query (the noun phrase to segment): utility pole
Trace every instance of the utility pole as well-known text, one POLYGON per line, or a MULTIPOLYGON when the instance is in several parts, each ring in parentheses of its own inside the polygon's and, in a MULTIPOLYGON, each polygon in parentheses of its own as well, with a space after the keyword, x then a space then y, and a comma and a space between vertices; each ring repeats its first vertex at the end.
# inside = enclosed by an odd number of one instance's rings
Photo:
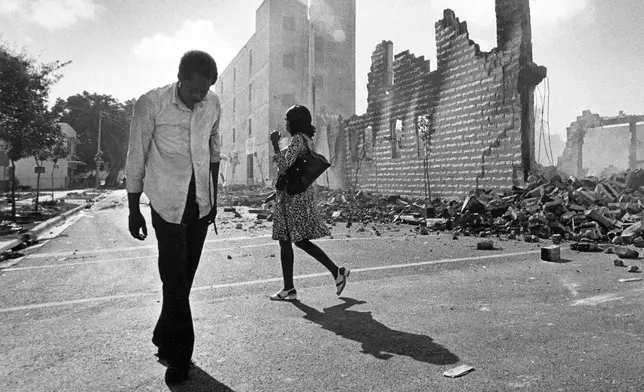
POLYGON ((95 180, 96 180, 95 186, 98 191, 100 185, 99 174, 100 163, 102 162, 101 157, 101 139, 102 117, 102 109, 99 113, 98 133, 97 148, 97 153, 95 158, 96 164, 96 176, 95 180))
POLYGON ((312 119, 312 123, 315 127, 316 123, 315 84, 315 28, 314 23, 315 21, 312 8, 312 1, 308 0, 308 17, 309 27, 308 31, 309 37, 309 58, 308 77, 309 81, 308 86, 308 101, 312 119))

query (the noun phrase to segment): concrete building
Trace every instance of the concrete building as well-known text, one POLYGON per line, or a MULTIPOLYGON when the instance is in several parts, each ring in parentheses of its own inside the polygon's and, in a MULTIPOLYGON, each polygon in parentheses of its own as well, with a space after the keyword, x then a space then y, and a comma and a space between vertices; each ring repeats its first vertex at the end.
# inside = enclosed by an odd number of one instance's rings
MULTIPOLYGON (((355 0, 311 0, 308 5, 305 0, 265 0, 256 12, 256 32, 221 74, 214 88, 221 98, 223 114, 220 124, 223 161, 221 171, 228 184, 263 184, 276 176, 276 171, 271 162, 273 152, 268 138, 271 131, 284 128, 284 114, 287 108, 296 103, 307 105, 319 121, 326 114, 340 115, 348 119, 355 111, 355 0)), ((320 132, 317 138, 324 138, 324 133, 320 132)))
MULTIPOLYGON (((70 162, 66 159, 62 159, 57 162, 56 168, 53 167, 53 162, 48 161, 43 163, 44 171, 40 178, 40 189, 67 189, 77 164, 77 162, 70 162), (53 184, 52 181, 52 173, 53 175, 53 184)), ((18 160, 15 164, 16 166, 16 177, 20 186, 28 186, 35 190, 37 186, 37 175, 35 172, 36 163, 33 157, 18 160)), ((76 147, 78 143, 76 131, 69 125, 65 123, 59 123, 61 130, 67 137, 67 141, 70 158, 76 154, 76 147)), ((10 174, 2 173, 6 175, 7 185, 10 179, 10 174)))

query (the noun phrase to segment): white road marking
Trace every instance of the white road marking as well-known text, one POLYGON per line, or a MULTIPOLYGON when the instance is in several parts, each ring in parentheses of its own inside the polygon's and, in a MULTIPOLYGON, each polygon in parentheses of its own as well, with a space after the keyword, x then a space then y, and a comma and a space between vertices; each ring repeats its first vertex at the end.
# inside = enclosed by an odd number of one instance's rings
POLYGON ((587 298, 577 300, 571 303, 570 306, 574 306, 583 305, 593 306, 604 303, 609 302, 615 301, 622 300, 629 296, 633 296, 644 293, 644 288, 640 288, 619 293, 608 293, 587 298))
MULTIPOLYGON (((59 252, 41 253, 37 253, 28 255, 29 258, 51 258, 69 256, 89 255, 111 253, 125 252, 137 250, 146 250, 144 249, 157 250, 156 240, 153 245, 146 245, 127 247, 83 250, 59 252)), ((343 241, 357 241, 379 239, 377 240, 390 239, 404 240, 408 237, 392 236, 382 236, 380 237, 367 237, 333 238, 324 238, 315 241, 318 242, 343 241)), ((204 241, 206 244, 213 243, 259 239, 272 237, 272 235, 253 236, 237 237, 213 239, 204 241)), ((270 245, 275 244, 276 246, 279 242, 271 240, 270 245)))
POLYGON ((584 305, 595 305, 607 302, 615 301, 620 300, 625 298, 613 293, 608 294, 604 294, 592 297, 577 300, 572 303, 571 306, 584 305))
MULTIPOLYGON (((61 252, 41 253, 29 255, 30 258, 44 258, 68 256, 77 255, 98 254, 118 252, 123 252, 148 249, 157 250, 156 242, 154 245, 145 245, 128 247, 99 249, 89 250, 69 251, 61 252)), ((272 237, 269 235, 263 235, 261 236, 257 236, 237 237, 221 239, 206 240, 206 243, 216 243, 226 241, 237 241, 253 239, 266 238, 272 237)))
MULTIPOLYGON (((61 306, 109 301, 121 299, 137 298, 147 296, 160 295, 160 291, 155 291, 151 292, 145 292, 86 298, 74 300, 49 302, 4 308, 0 308, 0 313, 4 313, 61 306)), ((387 270, 414 267, 441 264, 462 261, 474 261, 513 257, 536 254, 541 251, 527 251, 521 252, 461 258, 435 260, 405 264, 360 268, 352 269, 353 274, 354 273, 387 270)), ((195 292, 226 288, 257 285, 282 281, 282 277, 271 278, 248 281, 228 283, 195 287, 191 291, 195 292)), ((300 280, 327 276, 328 272, 294 276, 294 279, 300 280)))
MULTIPOLYGON (((135 257, 119 258, 111 258, 70 263, 64 263, 32 266, 9 268, 4 268, 0 270, 6 272, 45 269, 64 267, 69 267, 114 262, 118 262, 148 259, 154 259, 158 256, 156 254, 144 255, 135 257)), ((239 246, 235 247, 204 249, 201 253, 213 253, 243 249, 271 246, 278 246, 277 241, 265 243, 239 246)), ((332 239, 322 239, 315 242, 345 241, 349 241, 368 240, 372 238, 354 238, 332 239)), ((66 253, 55 254, 59 257, 62 256, 73 256, 84 255, 79 253, 73 254, 66 253)), ((135 248, 121 248, 122 252, 126 250, 133 250, 144 249, 147 247, 137 247, 135 248)), ((379 237, 387 239, 404 239, 404 237, 379 237)), ((34 256, 30 255, 25 258, 31 258, 34 256)), ((249 237, 252 238, 260 238, 258 237, 249 237)), ((103 250, 99 253, 104 253, 103 250)), ((112 253, 114 250, 110 250, 112 253)))

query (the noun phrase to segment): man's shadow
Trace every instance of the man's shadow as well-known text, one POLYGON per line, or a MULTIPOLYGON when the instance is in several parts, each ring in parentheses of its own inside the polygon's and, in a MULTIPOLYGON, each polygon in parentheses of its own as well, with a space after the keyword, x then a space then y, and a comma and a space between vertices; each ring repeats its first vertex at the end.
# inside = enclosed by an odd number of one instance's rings
POLYGON ((234 392, 231 388, 218 381, 198 366, 196 366, 190 370, 189 377, 187 381, 175 384, 167 384, 168 388, 173 392, 234 392))
POLYGON ((332 307, 326 308, 321 312, 299 301, 292 301, 293 305, 307 314, 303 318, 320 325, 324 329, 328 330, 346 339, 353 340, 362 344, 362 352, 384 360, 390 359, 395 354, 409 357, 419 361, 439 365, 456 364, 460 359, 444 347, 434 342, 429 336, 410 333, 394 330, 375 320, 370 312, 360 312, 347 309, 354 305, 364 304, 367 302, 343 297, 344 303, 332 307))

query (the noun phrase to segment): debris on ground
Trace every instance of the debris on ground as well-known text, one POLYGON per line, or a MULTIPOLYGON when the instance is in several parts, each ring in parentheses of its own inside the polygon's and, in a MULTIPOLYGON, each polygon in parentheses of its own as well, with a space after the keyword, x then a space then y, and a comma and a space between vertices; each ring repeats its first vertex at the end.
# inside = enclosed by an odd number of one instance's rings
POLYGON ((483 241, 478 243, 477 244, 477 249, 480 250, 493 250, 495 249, 493 241, 483 241))
POLYGON ((617 255, 618 257, 626 259, 635 259, 639 257, 639 252, 629 248, 621 246, 618 246, 613 248, 613 253, 617 255))
POLYGON ((451 369, 444 372, 443 375, 446 377, 455 378, 460 377, 469 373, 475 370, 475 368, 471 366, 467 365, 461 365, 459 366, 451 369))
MULTIPOLYGON (((594 252, 600 250, 597 244, 628 245, 644 248, 644 170, 638 169, 615 174, 605 178, 592 177, 581 179, 563 176, 553 168, 548 168, 530 176, 524 187, 514 186, 510 191, 503 193, 490 190, 473 190, 462 201, 437 198, 408 198, 397 195, 380 195, 353 188, 338 190, 317 186, 317 197, 318 207, 328 224, 344 223, 348 228, 353 224, 402 224, 422 227, 415 232, 421 235, 434 231, 449 231, 456 240, 459 236, 500 237, 534 243, 550 239, 555 246, 564 241, 573 242, 571 249, 583 252, 594 252)), ((273 189, 266 186, 238 186, 228 187, 219 194, 219 204, 227 206, 250 206, 259 219, 269 219, 273 201, 266 201, 273 193, 273 189)))
POLYGON ((637 272, 639 272, 639 267, 635 265, 631 265, 633 266, 629 266, 629 269, 628 267, 627 271, 632 273, 637 272))
POLYGON ((541 260, 546 261, 553 262, 557 262, 561 261, 561 257, 560 248, 559 246, 554 245, 552 246, 542 247, 541 250, 541 260))
POLYGON ((617 280, 622 283, 633 282, 641 281, 644 279, 642 278, 626 278, 622 279, 617 280))

